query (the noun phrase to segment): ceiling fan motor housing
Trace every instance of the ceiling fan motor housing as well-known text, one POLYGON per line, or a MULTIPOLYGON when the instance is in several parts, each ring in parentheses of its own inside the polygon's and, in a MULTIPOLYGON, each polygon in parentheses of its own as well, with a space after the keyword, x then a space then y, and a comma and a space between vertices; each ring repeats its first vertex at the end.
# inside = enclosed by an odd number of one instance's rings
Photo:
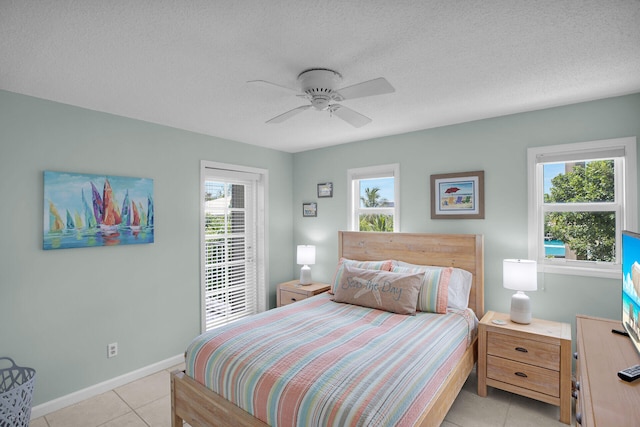
POLYGON ((331 101, 338 101, 342 99, 336 91, 343 77, 337 72, 329 69, 317 68, 306 70, 299 74, 298 79, 301 85, 302 90, 307 94, 314 108, 320 110, 324 110, 328 108, 331 101))

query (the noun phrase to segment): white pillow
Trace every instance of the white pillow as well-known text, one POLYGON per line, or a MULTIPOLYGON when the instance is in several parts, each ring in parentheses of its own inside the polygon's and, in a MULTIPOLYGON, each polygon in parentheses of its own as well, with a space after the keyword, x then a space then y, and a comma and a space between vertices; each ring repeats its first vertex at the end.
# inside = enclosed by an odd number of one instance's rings
MULTIPOLYGON (((447 307, 464 310, 468 307, 470 290, 473 278, 472 274, 469 271, 458 268, 453 268, 448 287, 448 300, 447 307)), ((418 265, 412 264, 401 261, 394 260, 393 262, 395 266, 402 267, 417 267, 430 268, 428 267, 439 268, 434 266, 418 265)))
POLYGON ((463 310, 468 307, 470 293, 473 277, 469 271, 457 268, 453 268, 453 269, 449 284, 448 305, 449 307, 463 310))

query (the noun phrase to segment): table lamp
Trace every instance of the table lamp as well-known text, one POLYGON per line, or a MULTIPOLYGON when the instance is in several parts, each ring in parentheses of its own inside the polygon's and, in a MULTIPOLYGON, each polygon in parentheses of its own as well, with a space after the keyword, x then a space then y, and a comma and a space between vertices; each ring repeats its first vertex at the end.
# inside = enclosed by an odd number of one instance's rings
POLYGON ((311 270, 309 266, 315 264, 315 254, 316 250, 315 246, 311 245, 297 245, 297 265, 303 265, 300 272, 300 285, 307 285, 311 284, 311 270))
POLYGON ((503 259, 503 287, 507 289, 518 291, 512 296, 510 314, 511 321, 523 324, 529 324, 531 321, 531 304, 530 299, 523 291, 535 291, 537 288, 537 262, 532 260, 508 259, 503 259))

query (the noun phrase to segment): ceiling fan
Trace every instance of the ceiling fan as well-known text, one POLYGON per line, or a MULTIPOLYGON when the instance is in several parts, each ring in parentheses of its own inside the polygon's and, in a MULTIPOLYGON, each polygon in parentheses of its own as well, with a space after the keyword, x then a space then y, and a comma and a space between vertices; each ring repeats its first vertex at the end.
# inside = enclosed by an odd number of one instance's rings
POLYGON ((300 97, 306 98, 310 103, 290 110, 267 121, 266 123, 280 123, 312 107, 320 111, 328 111, 331 115, 335 115, 353 126, 359 128, 369 123, 373 120, 339 103, 345 100, 395 92, 394 88, 382 77, 345 87, 339 88, 342 78, 341 74, 333 70, 322 68, 313 68, 302 71, 297 77, 301 91, 263 80, 252 80, 248 82, 266 84, 279 87, 294 92, 300 97))

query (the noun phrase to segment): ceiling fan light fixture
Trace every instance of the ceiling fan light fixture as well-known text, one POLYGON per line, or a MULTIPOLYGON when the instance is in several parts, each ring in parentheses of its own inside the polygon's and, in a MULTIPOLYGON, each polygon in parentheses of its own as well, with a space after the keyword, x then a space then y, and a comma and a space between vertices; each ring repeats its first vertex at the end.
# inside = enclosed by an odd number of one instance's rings
POLYGON ((320 95, 320 96, 317 95, 312 97, 311 102, 312 106, 318 110, 322 111, 323 110, 327 109, 329 107, 330 97, 320 95))

